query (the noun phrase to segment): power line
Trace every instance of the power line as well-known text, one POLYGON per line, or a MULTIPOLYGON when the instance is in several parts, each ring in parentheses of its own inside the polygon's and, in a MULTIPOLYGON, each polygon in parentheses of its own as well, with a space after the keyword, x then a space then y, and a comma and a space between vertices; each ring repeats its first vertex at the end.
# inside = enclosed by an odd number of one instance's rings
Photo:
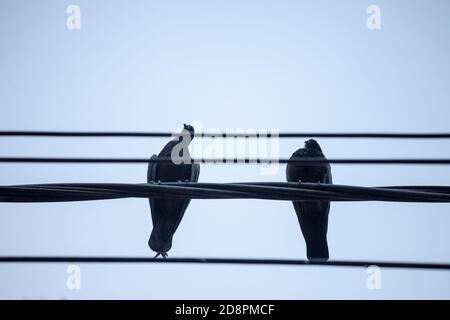
POLYGON ((143 257, 93 257, 71 256, 52 257, 46 256, 36 256, 32 257, 26 256, 6 256, 0 258, 0 263, 92 263, 97 264, 110 263, 114 264, 123 263, 133 264, 162 263, 179 263, 183 264, 187 263, 206 264, 236 264, 259 265, 275 265, 298 266, 312 266, 335 267, 362 267, 377 266, 383 268, 427 269, 440 270, 450 270, 450 264, 438 263, 393 262, 381 261, 331 261, 323 262, 317 261, 278 259, 254 259, 226 258, 176 258, 158 259, 143 257))
MULTIPOLYGON (((200 159, 182 160, 186 163, 221 164, 265 164, 278 163, 283 164, 290 163, 294 163, 306 165, 312 165, 324 163, 335 164, 365 164, 388 165, 446 165, 450 164, 450 158, 430 159, 409 158, 387 159, 377 159, 373 158, 359 159, 348 158, 346 159, 333 159, 297 158, 293 159, 283 158, 260 158, 256 159, 244 158, 202 158, 200 159)), ((142 158, 85 158, 79 157, 75 158, 69 157, 0 157, 0 163, 85 163, 94 164, 98 163, 107 164, 134 164, 155 162, 162 163, 169 163, 178 159, 167 157, 159 157, 154 159, 142 158)))
MULTIPOLYGON (((196 137, 232 137, 250 138, 254 137, 259 138, 273 137, 286 138, 306 138, 310 137, 323 138, 366 138, 413 139, 450 139, 450 133, 445 132, 427 133, 417 133, 413 132, 407 133, 403 132, 395 133, 374 133, 366 132, 342 133, 306 132, 286 132, 274 133, 269 130, 267 134, 262 132, 249 132, 245 133, 241 132, 221 132, 215 133, 209 132, 195 133, 196 137)), ((119 132, 97 131, 16 131, 0 131, 0 137, 121 137, 125 138, 136 137, 170 137, 180 135, 179 133, 167 132, 119 132)))
POLYGON ((293 201, 370 201, 450 203, 450 186, 410 186, 388 187, 367 187, 327 184, 277 182, 245 183, 202 183, 180 182, 178 183, 159 183, 137 184, 113 183, 72 183, 50 184, 35 184, 11 186, 0 186, 0 202, 58 202, 104 200, 124 198, 149 198, 198 199, 251 199, 293 201))

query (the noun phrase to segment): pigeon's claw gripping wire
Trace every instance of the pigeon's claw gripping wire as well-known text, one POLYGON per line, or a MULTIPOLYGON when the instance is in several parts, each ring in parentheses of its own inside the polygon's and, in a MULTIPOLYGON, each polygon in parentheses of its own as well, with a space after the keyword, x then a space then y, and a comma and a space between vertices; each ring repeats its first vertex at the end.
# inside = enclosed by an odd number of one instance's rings
POLYGON ((160 253, 160 252, 156 254, 153 259, 155 259, 159 256, 160 256, 165 260, 168 256, 168 254, 166 253, 160 253))

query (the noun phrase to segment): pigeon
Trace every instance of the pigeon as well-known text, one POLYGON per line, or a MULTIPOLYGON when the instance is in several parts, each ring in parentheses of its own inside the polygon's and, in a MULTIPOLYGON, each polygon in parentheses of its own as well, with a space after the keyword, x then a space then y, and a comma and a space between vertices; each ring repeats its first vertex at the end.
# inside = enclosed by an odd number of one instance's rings
MULTIPOLYGON (((148 242, 150 249, 156 252, 156 259, 160 254, 165 260, 172 245, 172 239, 178 227, 189 204, 191 199, 172 199, 150 198, 149 200, 152 218, 153 228, 148 242)), ((174 182, 198 182, 200 170, 199 164, 176 164, 172 162, 149 162, 147 176, 147 183, 174 182)), ((179 150, 180 143, 184 144, 180 152, 175 152, 175 157, 181 157, 190 161, 189 151, 187 147, 194 137, 194 127, 184 124, 184 128, 180 136, 175 138, 166 144, 160 153, 151 157, 151 160, 159 158, 167 158, 172 156, 172 152, 176 146, 179 150)))
MULTIPOLYGON (((326 201, 319 202, 309 201, 293 201, 293 205, 296 212, 302 233, 306 243, 308 261, 327 261, 329 257, 327 240, 328 218, 330 207, 330 202, 326 201)), ((305 164, 293 163, 288 163, 286 169, 286 178, 288 182, 302 182, 313 183, 332 184, 332 177, 330 163, 305 164)), ((290 160, 295 159, 309 158, 326 159, 318 142, 313 139, 306 141, 304 147, 299 149, 291 156, 290 160)))

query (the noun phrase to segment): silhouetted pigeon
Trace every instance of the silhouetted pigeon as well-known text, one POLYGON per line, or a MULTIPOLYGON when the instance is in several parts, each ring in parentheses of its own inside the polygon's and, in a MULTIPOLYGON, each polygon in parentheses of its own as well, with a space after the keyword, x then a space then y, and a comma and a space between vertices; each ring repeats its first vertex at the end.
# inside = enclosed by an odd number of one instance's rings
MULTIPOLYGON (((152 217, 153 229, 148 243, 150 248, 157 253, 155 257, 161 255, 165 258, 172 245, 172 239, 190 202, 190 199, 159 199, 149 198, 152 217)), ((147 178, 147 183, 156 182, 177 182, 182 181, 197 182, 199 177, 200 169, 199 164, 175 164, 171 162, 150 162, 148 167, 147 178)), ((150 159, 171 157, 173 148, 180 143, 184 143, 185 147, 176 156, 190 159, 190 154, 183 154, 183 150, 190 152, 187 148, 190 142, 194 137, 194 127, 185 124, 181 135, 167 143, 158 156, 154 155, 150 159)))
MULTIPOLYGON (((329 256, 327 241, 327 237, 328 217, 330 209, 330 202, 294 201, 293 203, 306 244, 307 250, 307 256, 309 260, 320 260, 324 261, 328 260, 329 256)), ((329 163, 308 164, 292 163, 288 163, 286 169, 286 178, 288 182, 302 182, 332 184, 332 179, 331 168, 329 163)), ((326 159, 322 151, 320 146, 316 140, 311 139, 305 142, 305 146, 294 153, 290 159, 313 158, 326 159)))

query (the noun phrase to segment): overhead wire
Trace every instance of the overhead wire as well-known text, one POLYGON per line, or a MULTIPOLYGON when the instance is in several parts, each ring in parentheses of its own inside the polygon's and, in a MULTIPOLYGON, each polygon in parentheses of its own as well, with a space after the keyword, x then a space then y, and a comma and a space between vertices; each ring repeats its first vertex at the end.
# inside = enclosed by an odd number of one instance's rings
MULTIPOLYGON (((247 130, 247 132, 229 130, 224 132, 217 131, 195 133, 195 137, 224 137, 263 138, 269 137, 284 138, 305 138, 309 137, 322 138, 335 138, 392 139, 450 139, 450 132, 436 132, 432 133, 410 132, 346 132, 342 133, 334 132, 275 132, 272 130, 247 130)), ((125 138, 138 137, 170 137, 179 135, 181 134, 176 132, 160 131, 139 132, 113 131, 41 131, 37 130, 33 131, 25 130, 4 130, 0 132, 0 137, 92 137, 121 137, 125 138)))
POLYGON ((339 202, 360 201, 444 203, 450 203, 450 186, 410 186, 388 187, 366 187, 330 184, 298 183, 287 182, 283 183, 262 182, 232 183, 206 183, 178 182, 176 183, 144 183, 138 184, 116 183, 72 183, 36 184, 5 186, 0 186, 0 202, 58 202, 104 200, 124 198, 149 198, 198 199, 253 199, 291 201, 335 201, 339 202))
POLYGON ((375 266, 381 268, 425 269, 432 270, 450 270, 450 264, 442 263, 401 262, 379 261, 342 260, 320 261, 299 260, 289 259, 255 259, 233 258, 174 258, 158 259, 146 257, 97 257, 75 256, 0 256, 0 263, 77 263, 100 264, 108 263, 109 264, 230 264, 253 265, 271 265, 294 266, 310 266, 333 267, 362 267, 366 268, 375 266))
MULTIPOLYGON (((305 165, 313 165, 326 163, 333 164, 351 164, 392 165, 446 165, 450 164, 450 158, 432 159, 403 158, 395 159, 383 159, 379 158, 357 159, 349 158, 345 159, 301 158, 296 158, 292 159, 286 158, 258 158, 254 159, 250 158, 200 158, 196 159, 184 160, 184 163, 190 164, 194 163, 211 164, 270 164, 277 163, 282 164, 293 163, 305 165)), ((0 163, 58 163, 62 164, 66 163, 75 164, 131 164, 154 163, 168 163, 176 161, 176 158, 166 157, 160 157, 152 159, 144 158, 108 158, 104 157, 98 158, 70 157, 0 157, 0 163)))

